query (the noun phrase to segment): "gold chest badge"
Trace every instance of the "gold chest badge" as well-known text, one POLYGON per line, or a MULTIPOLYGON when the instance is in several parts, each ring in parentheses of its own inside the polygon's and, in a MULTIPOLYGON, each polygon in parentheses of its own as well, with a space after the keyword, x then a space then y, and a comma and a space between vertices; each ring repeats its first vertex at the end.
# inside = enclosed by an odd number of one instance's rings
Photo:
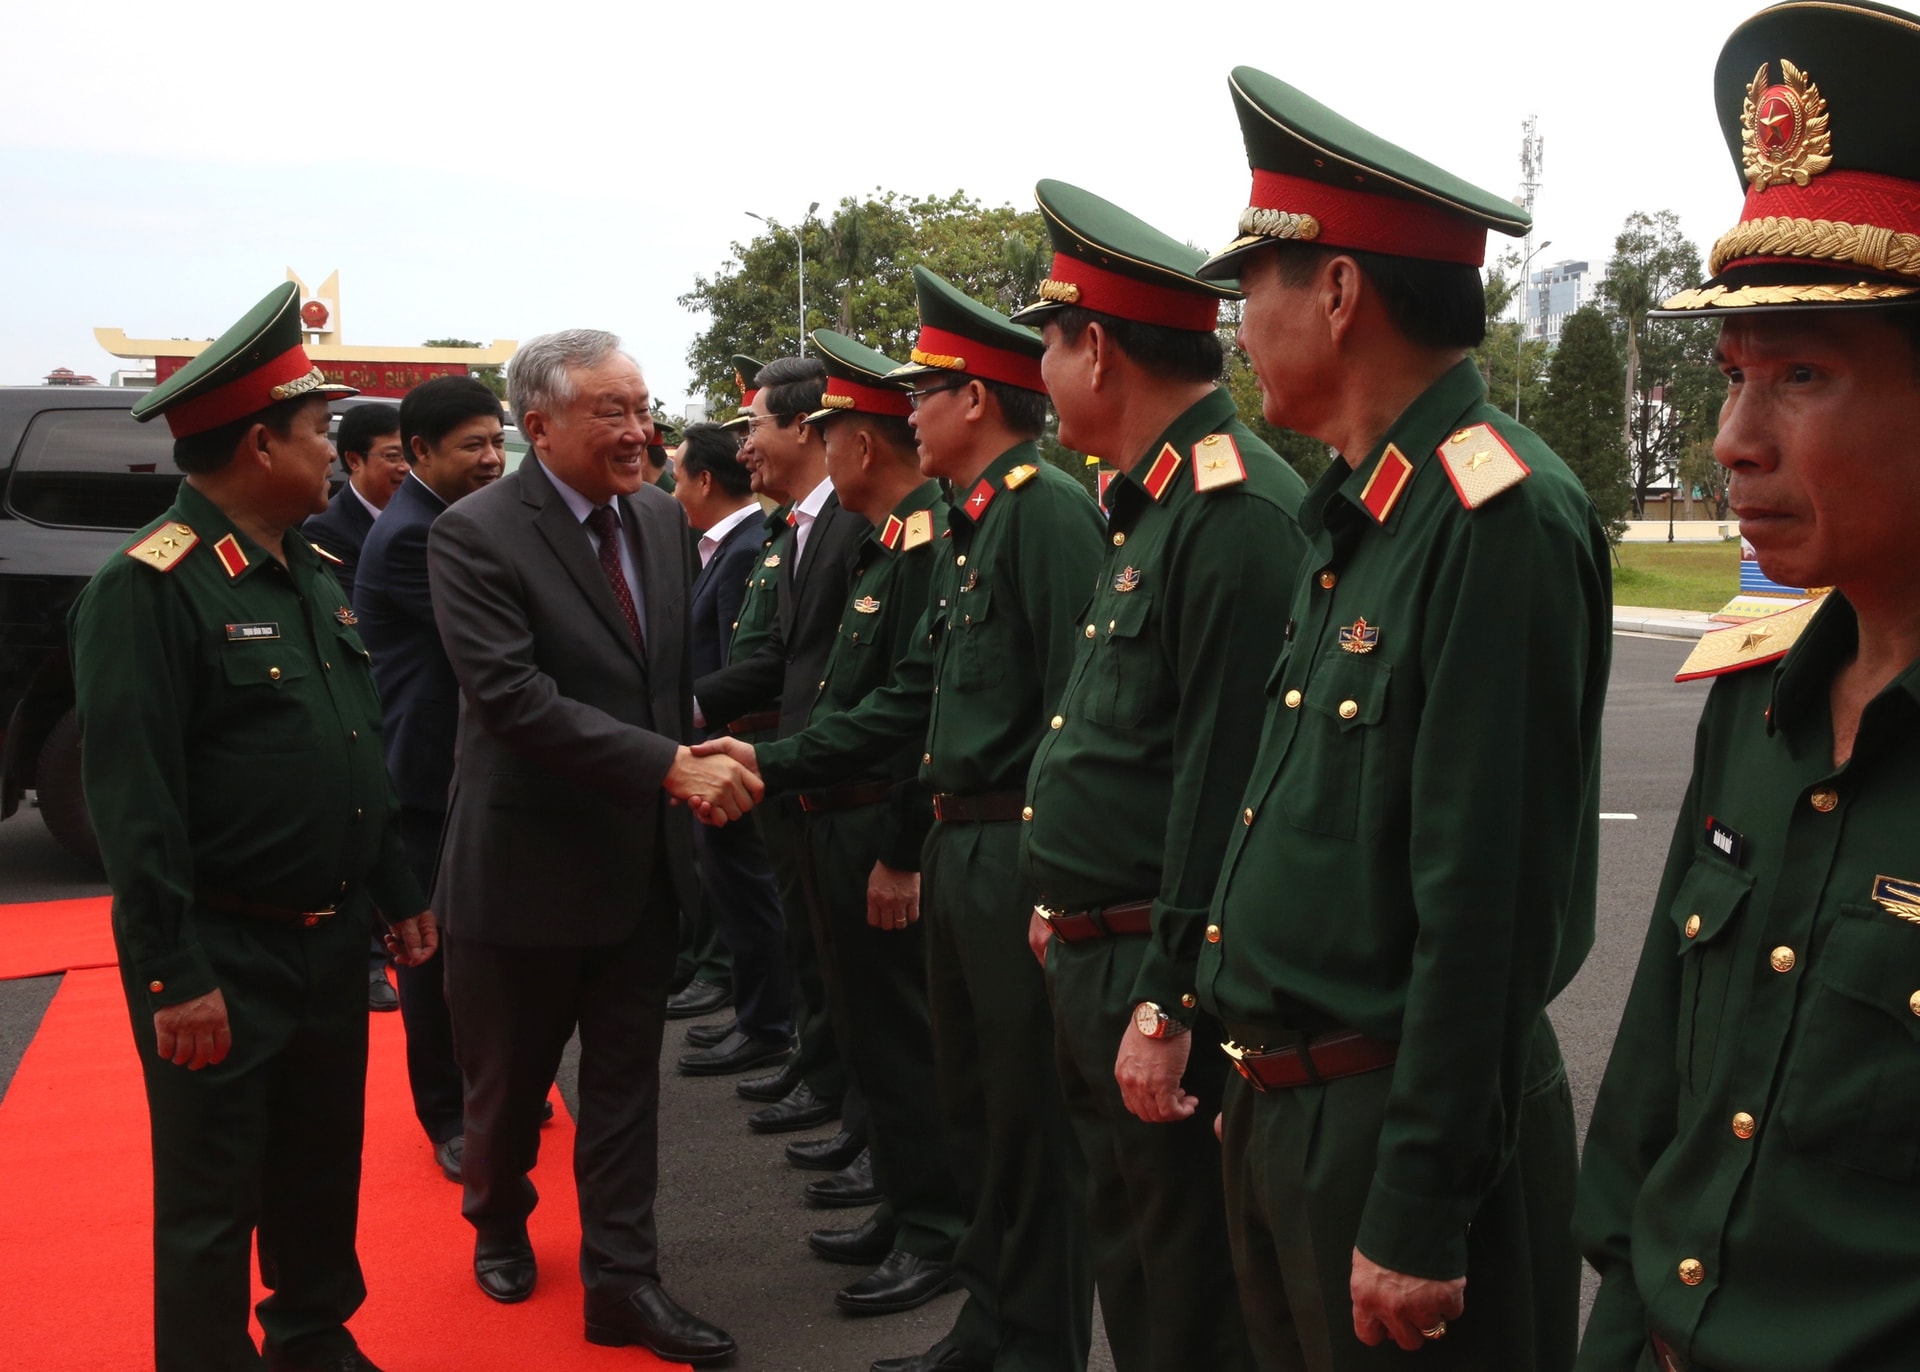
POLYGON ((1377 645, 1380 631, 1362 617, 1357 619, 1353 625, 1341 627, 1338 632, 1339 645, 1345 652, 1362 655, 1371 653, 1377 645))
POLYGON ((1128 565, 1116 574, 1113 583, 1113 588, 1116 593, 1126 594, 1136 590, 1141 582, 1141 574, 1137 568, 1128 565))
POLYGON ((868 615, 877 613, 881 608, 881 603, 871 596, 865 596, 854 602, 852 608, 858 613, 868 615))
POLYGON ((1750 84, 1742 112, 1742 156, 1746 179, 1758 191, 1789 182, 1805 188, 1812 176, 1825 172, 1832 163, 1832 147, 1826 103, 1816 85, 1789 60, 1781 59, 1781 82, 1769 83, 1770 65, 1762 63, 1750 84))
POLYGON ((1913 924, 1920 924, 1920 882, 1877 875, 1873 886, 1872 899, 1896 917, 1913 924))

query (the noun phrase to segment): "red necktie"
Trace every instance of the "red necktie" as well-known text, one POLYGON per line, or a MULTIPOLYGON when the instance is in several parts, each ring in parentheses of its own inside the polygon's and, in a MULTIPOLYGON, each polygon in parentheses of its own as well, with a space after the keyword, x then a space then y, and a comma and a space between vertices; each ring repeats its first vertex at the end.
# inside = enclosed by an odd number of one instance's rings
POLYGON ((602 505, 592 510, 585 522, 599 542, 598 560, 615 598, 625 617, 635 641, 644 650, 644 641, 633 596, 623 571, 619 554, 619 523, 612 505, 602 505))

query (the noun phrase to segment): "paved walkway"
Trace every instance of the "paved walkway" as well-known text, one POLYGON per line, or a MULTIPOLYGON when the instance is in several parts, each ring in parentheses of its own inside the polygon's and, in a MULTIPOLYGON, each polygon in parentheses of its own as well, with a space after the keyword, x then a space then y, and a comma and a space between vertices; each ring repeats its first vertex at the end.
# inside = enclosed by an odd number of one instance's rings
POLYGON ((1613 629, 1617 632, 1628 632, 1675 638, 1697 639, 1713 629, 1726 626, 1715 623, 1709 614, 1704 612, 1615 605, 1613 629))

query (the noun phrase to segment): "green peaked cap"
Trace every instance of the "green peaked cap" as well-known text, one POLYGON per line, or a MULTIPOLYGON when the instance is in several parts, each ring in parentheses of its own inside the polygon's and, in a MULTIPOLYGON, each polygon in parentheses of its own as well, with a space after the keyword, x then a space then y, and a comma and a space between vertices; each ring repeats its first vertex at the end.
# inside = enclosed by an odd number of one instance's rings
POLYGON ((196 357, 139 399, 131 408, 131 416, 142 423, 165 414, 175 438, 209 431, 252 415, 276 403, 304 395, 331 397, 358 394, 356 388, 327 382, 305 353, 299 311, 299 288, 288 281, 276 287, 196 357))
POLYGON ((809 336, 829 376, 822 398, 822 408, 806 416, 806 423, 818 423, 834 416, 854 412, 905 417, 912 409, 901 383, 890 378, 901 368, 894 360, 836 331, 818 328, 809 336))
POLYGON ((1213 279, 1234 277, 1246 252, 1276 241, 1307 241, 1330 247, 1481 266, 1488 229, 1518 237, 1532 226, 1528 212, 1365 130, 1285 82, 1247 66, 1234 68, 1228 82, 1255 181, 1249 207, 1241 215, 1235 240, 1204 263, 1197 274, 1213 279))
POLYGON ((1206 256, 1199 250, 1174 239, 1101 196, 1060 181, 1048 179, 1037 183, 1035 194, 1055 251, 1051 275, 1039 286, 1040 299, 1013 315, 1014 322, 1037 324, 1065 306, 1073 305, 1124 319, 1189 331, 1210 330, 1217 326, 1218 301, 1238 296, 1232 289, 1201 280, 1194 274, 1206 256))
POLYGON ((1045 393, 1038 362, 1045 348, 1038 334, 974 299, 926 267, 916 264, 913 269, 921 327, 910 364, 895 370, 895 380, 908 380, 934 372, 959 373, 1045 393))
POLYGON ((751 418, 744 411, 755 389, 754 382, 764 364, 758 360, 743 354, 735 354, 730 359, 730 365, 741 393, 739 404, 742 412, 722 424, 722 428, 737 429, 745 428, 751 418))

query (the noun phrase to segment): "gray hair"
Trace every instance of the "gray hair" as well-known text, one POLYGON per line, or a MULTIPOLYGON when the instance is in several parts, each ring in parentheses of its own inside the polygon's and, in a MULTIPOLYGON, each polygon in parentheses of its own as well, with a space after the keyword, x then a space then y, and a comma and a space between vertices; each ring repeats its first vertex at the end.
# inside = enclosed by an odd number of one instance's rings
POLYGON ((524 426, 526 414, 531 411, 550 413, 574 398, 575 392, 571 372, 573 368, 592 369, 620 352, 620 338, 609 332, 590 329, 571 329, 540 335, 521 345, 509 364, 507 377, 510 403, 516 423, 524 426))

